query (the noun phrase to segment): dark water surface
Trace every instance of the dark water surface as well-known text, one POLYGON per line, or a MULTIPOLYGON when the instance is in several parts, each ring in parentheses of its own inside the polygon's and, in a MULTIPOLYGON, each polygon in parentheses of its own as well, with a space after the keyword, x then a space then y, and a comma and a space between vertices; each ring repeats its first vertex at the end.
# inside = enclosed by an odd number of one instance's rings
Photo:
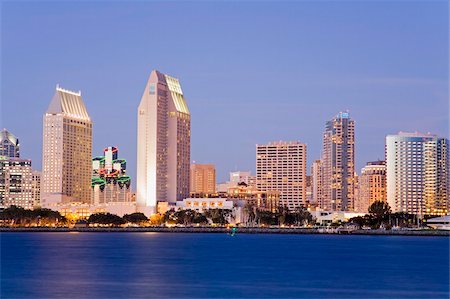
POLYGON ((312 298, 449 298, 449 238, 440 237, 361 236, 311 235, 252 235, 238 234, 234 237, 224 234, 124 233, 1 233, 1 298, 224 298, 291 298, 295 297, 312 298))

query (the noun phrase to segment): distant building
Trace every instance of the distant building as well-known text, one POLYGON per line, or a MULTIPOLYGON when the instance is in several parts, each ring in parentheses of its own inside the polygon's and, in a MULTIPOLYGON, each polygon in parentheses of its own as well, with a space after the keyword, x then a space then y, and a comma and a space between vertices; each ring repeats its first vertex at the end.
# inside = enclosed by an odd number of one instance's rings
POLYGON ((322 200, 321 193, 322 190, 321 185, 321 161, 319 160, 315 160, 311 166, 310 172, 311 174, 311 186, 312 198, 311 203, 312 203, 317 206, 321 206, 323 205, 321 201, 322 200))
POLYGON ((352 211, 354 202, 354 184, 355 142, 355 124, 347 112, 341 112, 331 120, 326 123, 325 131, 323 135, 323 143, 321 173, 322 180, 321 185, 322 189, 321 194, 322 200, 320 201, 321 209, 335 211, 352 211))
POLYGON ((4 207, 9 207, 13 205, 29 209, 33 209, 35 206, 35 199, 33 195, 33 176, 31 166, 31 160, 16 158, 10 158, 4 157, 0 159, 0 205, 4 207))
POLYGON ((73 202, 90 203, 91 199, 92 147, 92 122, 89 116, 81 96, 81 92, 75 92, 63 89, 57 86, 54 96, 44 116, 43 129, 43 162, 41 182, 41 205, 46 208, 53 208, 60 203, 65 204, 73 202))
POLYGON ((261 191, 257 190, 255 186, 248 186, 242 182, 236 186, 228 188, 227 194, 227 198, 240 199, 244 200, 246 204, 251 204, 260 210, 267 211, 275 212, 279 206, 280 200, 280 193, 277 191, 261 191))
POLYGON ((252 176, 250 171, 237 171, 233 172, 230 172, 230 178, 229 182, 240 183, 244 182, 247 186, 255 186, 256 188, 256 176, 252 176))
POLYGON ((295 141, 291 142, 274 142, 264 145, 256 145, 256 152, 257 189, 261 191, 280 191, 280 205, 284 206, 292 210, 298 207, 306 204, 306 144, 295 141))
POLYGON ((214 164, 191 164, 190 173, 190 193, 196 193, 211 194, 215 193, 216 181, 216 172, 214 164))
POLYGON ((154 70, 151 74, 144 90, 138 110, 137 162, 137 201, 138 209, 147 214, 155 213, 158 201, 176 202, 189 196, 190 174, 190 130, 191 116, 178 79, 169 76, 154 70))
POLYGON ((400 132, 398 135, 388 135, 386 138, 386 154, 387 200, 391 208, 395 212, 406 212, 416 214, 425 214, 446 215, 449 210, 449 139, 441 138, 431 134, 411 133, 400 132))
POLYGON ((19 158, 20 156, 20 150, 19 139, 11 133, 5 129, 3 129, 0 133, 0 156, 2 156, 10 158, 19 158))
POLYGON ((366 166, 362 169, 361 174, 359 178, 359 183, 358 194, 355 206, 355 211, 360 212, 367 213, 370 205, 376 201, 381 201, 386 202, 387 198, 386 189, 386 165, 385 161, 377 161, 373 162, 368 162, 366 166))
POLYGON ((33 203, 34 201, 34 207, 40 207, 41 189, 41 172, 34 170, 32 172, 32 186, 31 184, 33 203))
POLYGON ((131 202, 131 191, 130 187, 131 183, 131 178, 126 173, 126 159, 118 159, 118 149, 115 147, 108 147, 104 149, 104 155, 95 157, 92 160, 93 173, 92 178, 92 205, 97 206, 104 204, 122 202, 131 202))

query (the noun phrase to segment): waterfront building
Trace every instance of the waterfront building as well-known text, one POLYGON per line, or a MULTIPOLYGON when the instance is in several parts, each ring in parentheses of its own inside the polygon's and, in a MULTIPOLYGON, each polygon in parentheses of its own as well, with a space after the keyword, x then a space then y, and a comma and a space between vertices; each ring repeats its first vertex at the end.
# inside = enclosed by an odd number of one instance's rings
POLYGON ((261 191, 257 190, 255 186, 248 186, 243 182, 235 186, 231 187, 227 190, 227 198, 244 200, 246 204, 252 205, 260 210, 274 212, 278 209, 280 200, 280 192, 272 190, 268 191, 261 191))
POLYGON ((19 139, 11 133, 6 129, 3 129, 0 133, 0 156, 2 156, 12 158, 19 158, 20 156, 20 150, 19 139))
POLYGON ((35 199, 33 196, 33 178, 31 164, 31 160, 16 158, 9 158, 4 156, 0 158, 0 206, 7 208, 13 205, 27 209, 31 209, 35 207, 35 199))
POLYGON ((92 167, 93 171, 91 188, 92 186, 92 205, 97 206, 104 204, 127 202, 131 202, 131 191, 130 187, 131 183, 131 178, 126 173, 126 159, 118 159, 118 151, 117 147, 108 147, 104 149, 104 155, 95 157, 92 160, 92 167))
POLYGON ((33 202, 34 202, 34 207, 40 207, 41 189, 41 172, 37 171, 38 170, 33 170, 32 173, 32 181, 31 186, 33 202))
POLYGON ((386 187, 386 165, 385 161, 375 161, 373 162, 368 162, 366 166, 361 170, 361 174, 359 178, 358 189, 358 194, 355 199, 355 211, 367 213, 370 205, 376 201, 381 201, 385 202, 387 200, 386 187))
POLYGON ((190 193, 211 194, 215 193, 216 181, 216 172, 214 164, 199 164, 193 163, 195 164, 191 164, 190 173, 190 193))
POLYGON ((256 155, 257 189, 261 191, 280 191, 280 200, 279 204, 292 210, 302 205, 306 205, 306 145, 297 141, 285 142, 272 142, 265 145, 256 145, 256 155))
POLYGON ((321 162, 321 175, 322 179, 321 186, 322 187, 321 194, 320 208, 325 210, 340 211, 352 211, 354 202, 354 178, 355 146, 355 136, 354 132, 355 126, 354 122, 350 117, 348 112, 340 112, 331 120, 326 122, 326 126, 323 136, 323 145, 321 162))
POLYGON ((178 79, 169 76, 154 70, 150 75, 144 90, 138 110, 137 162, 137 201, 138 209, 147 214, 155 213, 157 201, 175 202, 189 197, 190 171, 190 113, 187 105, 178 79))
POLYGON ((386 158, 387 200, 391 208, 395 212, 406 212, 416 214, 429 214, 444 215, 448 213, 449 209, 449 139, 441 138, 431 134, 411 133, 401 132, 396 135, 388 135, 386 138, 386 158))
POLYGON ((310 169, 311 177, 311 188, 312 198, 311 203, 315 205, 316 206, 322 206, 321 199, 322 199, 321 194, 321 180, 322 182, 321 175, 321 161, 319 160, 315 160, 312 164, 310 169))
POLYGON ((53 208, 59 204, 64 204, 73 202, 90 203, 91 199, 92 147, 92 123, 85 106, 80 92, 75 92, 63 89, 57 86, 55 93, 44 116, 43 125, 43 150, 41 186, 41 205, 46 208, 53 208))

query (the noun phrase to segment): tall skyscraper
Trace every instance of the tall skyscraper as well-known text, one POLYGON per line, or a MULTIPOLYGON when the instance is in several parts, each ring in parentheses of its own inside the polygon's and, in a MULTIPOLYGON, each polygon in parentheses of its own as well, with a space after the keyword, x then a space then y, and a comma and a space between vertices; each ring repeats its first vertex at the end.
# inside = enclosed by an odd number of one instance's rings
POLYGON ((147 214, 155 213, 157 201, 175 202, 189 197, 190 171, 190 113, 178 80, 155 70, 149 76, 138 110, 137 162, 137 205, 139 210, 147 214))
POLYGON ((95 157, 92 160, 93 173, 92 178, 92 204, 96 206, 103 204, 122 202, 131 202, 131 189, 130 191, 131 178, 126 173, 126 159, 118 159, 118 149, 115 147, 108 147, 104 149, 104 155, 95 157))
POLYGON ((340 211, 349 211, 353 210, 354 198, 354 176, 355 146, 354 121, 349 117, 349 113, 345 112, 341 112, 331 120, 326 123, 326 127, 323 136, 322 165, 322 191, 321 193, 322 199, 320 208, 327 210, 340 211))
POLYGON ((7 130, 3 129, 0 133, 0 156, 2 156, 12 158, 18 158, 20 157, 19 144, 19 139, 7 130))
POLYGON ((81 92, 75 92, 63 89, 57 86, 55 94, 44 116, 43 127, 43 162, 41 183, 41 206, 51 208, 60 203, 81 202, 90 204, 91 198, 92 150, 92 123, 82 99, 81 92))
POLYGON ((257 189, 261 191, 280 191, 280 205, 284 206, 292 210, 306 203, 306 145, 296 141, 290 142, 273 142, 266 145, 256 145, 256 152, 257 189))
POLYGON ((7 207, 14 205, 29 209, 32 209, 35 205, 33 194, 32 177, 31 160, 16 158, 10 158, 2 156, 4 157, 0 157, 0 206, 7 207))
POLYGON ((192 164, 190 172, 190 192, 192 193, 211 194, 215 193, 216 176, 216 172, 214 164, 192 164))
POLYGON ((386 202, 387 198, 386 191, 386 165, 385 161, 377 161, 373 162, 368 162, 366 166, 361 170, 361 174, 359 178, 359 185, 358 196, 355 200, 355 211, 365 213, 367 213, 370 205, 376 201, 381 201, 386 202))
POLYGON ((387 200, 391 208, 395 212, 406 212, 416 214, 429 214, 444 215, 448 213, 449 207, 449 143, 448 139, 438 137, 432 134, 410 133, 401 132, 396 135, 388 135, 386 138, 387 200))

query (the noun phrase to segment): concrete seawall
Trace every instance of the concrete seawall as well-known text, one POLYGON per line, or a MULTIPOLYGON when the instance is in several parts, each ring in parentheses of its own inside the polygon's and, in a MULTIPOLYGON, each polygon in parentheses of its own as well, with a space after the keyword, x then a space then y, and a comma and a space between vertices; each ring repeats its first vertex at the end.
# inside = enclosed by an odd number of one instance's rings
MULTIPOLYGON (((354 230, 350 231, 346 230, 332 229, 302 228, 267 228, 245 227, 237 227, 236 234, 319 234, 374 235, 397 236, 437 236, 450 237, 450 231, 440 230, 354 230)), ((65 228, 33 227, 29 228, 25 227, 18 228, 0 227, 0 232, 147 232, 170 233, 230 233, 230 229, 223 227, 129 227, 125 228, 119 227, 93 227, 65 228)))

